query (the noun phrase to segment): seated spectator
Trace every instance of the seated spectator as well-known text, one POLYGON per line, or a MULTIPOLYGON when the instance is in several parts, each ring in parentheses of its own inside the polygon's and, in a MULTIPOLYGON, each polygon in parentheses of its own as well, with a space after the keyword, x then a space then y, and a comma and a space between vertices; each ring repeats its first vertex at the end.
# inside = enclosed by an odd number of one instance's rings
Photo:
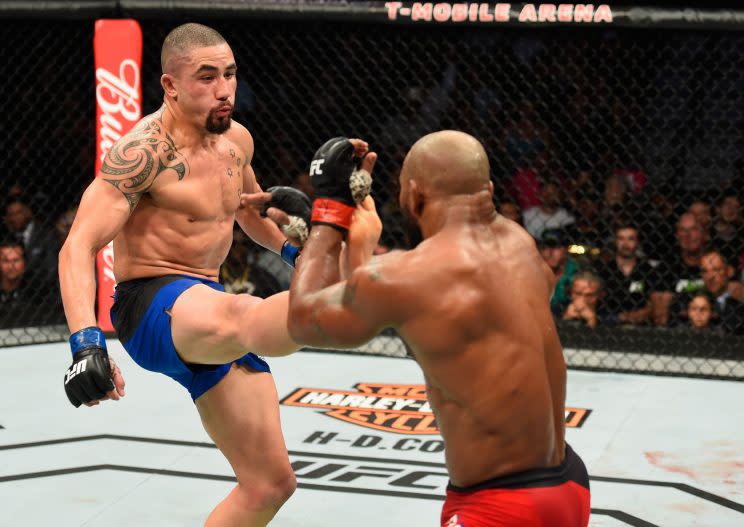
POLYGON ((556 283, 553 294, 550 301, 552 311, 556 314, 561 313, 563 309, 569 301, 569 287, 574 275, 580 269, 574 258, 569 255, 566 241, 565 232, 559 229, 550 229, 543 232, 542 236, 538 241, 538 247, 544 260, 553 272, 556 278, 556 283))
POLYGON ((708 251, 702 256, 700 265, 704 284, 706 292, 713 297, 713 309, 717 314, 724 332, 731 334, 744 335, 744 304, 731 295, 732 286, 737 286, 736 280, 732 280, 734 273, 733 267, 726 262, 719 251, 708 251))
POLYGON ((220 283, 224 285, 226 292, 236 294, 245 293, 264 298, 283 290, 277 278, 257 263, 260 248, 236 225, 233 230, 233 242, 227 257, 220 269, 220 283))
POLYGON ((615 248, 614 258, 606 264, 598 267, 598 273, 604 282, 605 294, 604 303, 613 322, 623 324, 642 325, 650 322, 651 312, 650 294, 656 287, 656 274, 653 268, 645 259, 641 259, 638 254, 640 244, 639 229, 633 224, 627 221, 619 223, 616 227, 614 240, 615 248))
POLYGON ((688 303, 686 311, 687 315, 687 320, 680 328, 697 332, 709 331, 711 332, 720 333, 720 328, 716 325, 717 319, 716 315, 712 307, 712 302, 708 294, 704 292, 699 292, 694 294, 688 303))
POLYGON ((672 308, 672 302, 677 306, 686 306, 689 296, 703 289, 704 285, 700 275, 700 259, 706 249, 708 242, 707 234, 698 221, 694 214, 688 212, 681 215, 677 222, 676 234, 678 248, 672 260, 661 262, 656 269, 658 273, 658 282, 656 290, 652 295, 653 322, 658 326, 676 325, 684 313, 672 308))
POLYGON ((38 324, 58 323, 63 320, 62 316, 61 301, 56 288, 49 282, 40 282, 29 280, 27 273, 27 265, 23 244, 11 238, 0 243, 0 328, 19 327, 38 324))
POLYGON ((601 279, 595 274, 590 271, 582 271, 575 274, 570 289, 570 302, 566 307, 560 318, 565 321, 575 321, 590 328, 595 328, 602 323, 604 318, 599 312, 600 303, 603 292, 601 279))
POLYGON ((27 281, 24 279, 25 261, 23 247, 19 242, 7 240, 0 245, 0 328, 19 327, 25 325, 25 319, 29 317, 33 307, 27 285, 27 281))
POLYGON ((574 223, 575 219, 565 208, 561 207, 560 187, 556 181, 545 181, 540 190, 541 205, 529 208, 524 211, 524 225, 526 229, 536 240, 541 238, 542 233, 546 229, 552 229, 563 228, 574 223))
POLYGON ((5 222, 10 236, 15 238, 25 249, 26 268, 30 278, 39 279, 45 282, 57 279, 57 257, 61 246, 54 230, 35 218, 30 206, 23 198, 13 198, 5 205, 5 222))
POLYGON ((712 214, 711 205, 705 199, 699 198, 693 200, 688 207, 687 211, 693 214, 706 232, 710 233, 712 222, 712 214))
POLYGON ((520 208, 516 201, 505 199, 500 202, 497 208, 498 212, 507 218, 521 225, 524 225, 520 208))
POLYGON ((744 271, 744 217, 741 200, 738 195, 732 192, 728 192, 721 197, 715 210, 715 218, 712 226, 713 246, 720 250, 726 261, 738 267, 740 271, 744 271))

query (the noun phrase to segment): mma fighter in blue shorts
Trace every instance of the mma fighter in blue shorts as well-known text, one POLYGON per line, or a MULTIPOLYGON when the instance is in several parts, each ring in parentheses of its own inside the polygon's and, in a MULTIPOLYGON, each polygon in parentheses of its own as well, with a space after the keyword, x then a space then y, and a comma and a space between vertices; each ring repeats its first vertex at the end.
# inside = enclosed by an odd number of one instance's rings
MULTIPOLYGON (((209 515, 205 525, 265 526, 297 486, 281 432, 277 394, 267 363, 256 355, 281 356, 300 348, 287 331, 288 293, 281 293, 264 300, 250 295, 228 295, 217 281, 219 268, 231 245, 235 220, 253 240, 293 263, 298 253, 275 223, 259 214, 259 206, 274 195, 261 192, 251 165, 254 147, 250 132, 231 118, 236 90, 236 62, 225 39, 213 29, 197 24, 185 24, 174 29, 164 40, 161 57, 164 104, 113 145, 104 160, 101 172, 85 191, 73 226, 59 257, 59 277, 74 361, 65 375, 65 391, 75 407, 124 396, 124 378, 108 356, 104 337, 94 317, 95 278, 94 267, 96 252, 114 239, 116 288, 112 319, 120 340, 135 362, 143 367, 172 377, 189 391, 208 434, 232 465, 239 483, 209 515)), ((355 141, 355 155, 364 156, 366 143, 355 141)), ((371 172, 374 155, 367 155, 361 165, 371 172)))

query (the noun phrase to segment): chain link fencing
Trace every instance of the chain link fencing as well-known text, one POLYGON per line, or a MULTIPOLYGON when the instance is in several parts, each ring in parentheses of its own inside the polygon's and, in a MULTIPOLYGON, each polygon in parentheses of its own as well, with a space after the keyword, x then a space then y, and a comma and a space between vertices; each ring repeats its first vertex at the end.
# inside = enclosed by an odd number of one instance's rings
MULTIPOLYGON (((405 26, 304 21, 209 21, 231 44, 240 71, 234 118, 251 129, 256 147, 253 165, 262 186, 293 185, 309 192, 307 165, 315 149, 331 136, 364 137, 379 154, 373 192, 384 227, 379 252, 415 246, 418 235, 406 228, 397 205, 397 177, 406 151, 421 135, 443 128, 460 129, 481 139, 489 156, 497 209, 521 223, 534 236, 543 256, 559 278, 551 304, 570 365, 575 367, 744 378, 744 284, 744 231, 742 215, 744 184, 744 34, 734 31, 642 30, 623 28, 521 28, 405 26)), ((6 53, 2 132, 3 150, 4 240, 27 236, 13 221, 13 209, 29 209, 48 237, 39 246, 53 257, 82 190, 93 175, 95 148, 92 40, 92 22, 2 22, 6 53)), ((33 263, 35 244, 26 242, 26 279, 22 296, 3 293, 0 317, 2 345, 63 337, 46 325, 63 322, 54 265, 33 263)), ((242 265, 225 271, 222 278, 237 290, 265 294, 288 287, 288 269, 242 238, 229 259, 242 265)), ((159 56, 163 37, 181 20, 143 20, 143 113, 155 111, 162 103, 159 56)), ((405 348, 393 332, 386 332, 363 348, 366 352, 405 356, 405 348)))
POLYGON ((0 224, 0 344, 7 345, 60 340, 67 337, 57 278, 57 254, 74 214, 74 208, 93 173, 95 150, 95 101, 93 77, 92 23, 53 21, 0 20, 3 41, 2 82, 0 86, 0 96, 3 118, 0 128, 0 198, 3 220, 0 224))

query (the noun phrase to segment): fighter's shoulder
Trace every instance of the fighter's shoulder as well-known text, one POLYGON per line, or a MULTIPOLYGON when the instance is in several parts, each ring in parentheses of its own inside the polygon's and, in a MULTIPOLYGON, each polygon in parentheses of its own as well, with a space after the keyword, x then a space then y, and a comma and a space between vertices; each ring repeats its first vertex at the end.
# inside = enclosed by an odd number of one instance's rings
POLYGON ((415 250, 393 250, 384 254, 373 256, 367 264, 355 270, 354 275, 357 280, 372 289, 379 290, 389 288, 398 290, 406 285, 410 285, 420 277, 424 262, 415 250))
POLYGON ((521 225, 506 218, 499 214, 496 218, 494 222, 496 229, 500 229, 504 232, 510 234, 517 243, 534 248, 536 248, 536 242, 532 235, 521 225))
POLYGON ((103 180, 113 185, 128 197, 132 207, 142 194, 149 191, 159 174, 167 170, 172 170, 180 180, 188 174, 188 163, 184 157, 177 149, 173 139, 167 131, 161 119, 161 113, 157 112, 144 118, 112 145, 104 159, 100 170, 103 180))

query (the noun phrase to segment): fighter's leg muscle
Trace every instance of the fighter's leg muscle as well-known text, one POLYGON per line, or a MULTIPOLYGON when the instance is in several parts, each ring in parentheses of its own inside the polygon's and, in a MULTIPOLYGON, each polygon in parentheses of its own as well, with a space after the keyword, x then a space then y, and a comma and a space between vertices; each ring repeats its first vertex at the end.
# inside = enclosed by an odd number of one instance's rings
POLYGON ((264 526, 269 522, 279 508, 295 490, 296 482, 289 460, 280 425, 278 398, 272 375, 256 372, 245 367, 233 365, 229 373, 216 385, 195 401, 206 431, 231 464, 239 483, 214 510, 206 523, 208 527, 225 525, 264 526))
POLYGON ((184 292, 176 301, 171 310, 171 328, 174 345, 183 360, 188 363, 211 364, 224 364, 237 359, 250 352, 268 356, 287 355, 300 347, 291 340, 287 329, 288 293, 284 292, 265 299, 246 295, 232 295, 214 290, 204 285, 196 285, 184 292))

